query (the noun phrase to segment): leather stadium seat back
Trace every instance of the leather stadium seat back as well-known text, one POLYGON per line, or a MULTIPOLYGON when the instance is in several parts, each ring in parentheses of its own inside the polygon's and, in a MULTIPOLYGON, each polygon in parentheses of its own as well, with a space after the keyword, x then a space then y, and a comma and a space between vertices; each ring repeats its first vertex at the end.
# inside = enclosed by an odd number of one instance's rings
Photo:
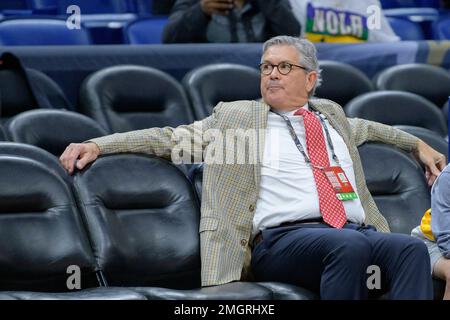
POLYGON ((321 85, 316 89, 315 96, 319 98, 325 98, 334 101, 342 106, 355 97, 367 92, 373 91, 373 87, 372 83, 368 77, 358 69, 348 64, 340 62, 323 60, 318 62, 322 71, 322 77, 323 81, 321 85))
POLYGON ((193 184, 199 200, 201 203, 202 195, 202 186, 204 166, 202 165, 195 165, 195 166, 191 168, 190 174, 189 177, 193 184))
MULTIPOLYGON (((26 68, 30 83, 33 82, 36 87, 41 93, 45 94, 45 98, 47 99, 49 106, 59 109, 68 109, 72 108, 68 100, 60 86, 52 79, 44 73, 40 71, 33 69, 26 68)), ((43 105, 39 107, 44 107, 43 105)))
POLYGON ((192 186, 183 173, 170 163, 157 157, 129 154, 119 154, 100 158, 87 169, 77 174, 73 180, 79 203, 83 210, 90 234, 92 244, 100 267, 104 274, 108 284, 114 286, 152 286, 170 288, 195 288, 200 286, 199 224, 200 210, 192 186))
POLYGON ((6 141, 8 140, 7 137, 5 130, 4 130, 2 125, 0 123, 0 141, 6 141))
POLYGON ((153 127, 171 126, 175 127, 182 124, 187 124, 193 122, 193 114, 181 85, 169 75, 153 68, 138 66, 123 65, 111 67, 98 71, 88 77, 83 83, 81 91, 81 108, 83 113, 91 117, 110 132, 122 132, 153 127))
POLYGON ((69 186, 62 179, 39 162, 30 159, 0 155, 0 267, 0 290, 58 291, 68 291, 67 282, 68 275, 67 268, 72 265, 78 266, 81 271, 81 284, 83 288, 99 285, 95 275, 96 268, 95 261, 69 186))
POLYGON ((26 80, 17 73, 11 70, 2 70, 0 73, 0 89, 2 94, 1 98, 0 117, 4 120, 22 112, 38 107, 36 101, 26 80))
POLYGON ((379 122, 390 125, 406 125, 422 127, 433 131, 442 136, 446 136, 447 127, 443 116, 440 109, 432 103, 426 99, 413 93, 397 91, 378 91, 362 95, 350 101, 344 108, 346 115, 351 118, 356 117, 379 122))
POLYGON ((23 19, 13 19, 0 22, 0 45, 19 46, 64 45, 87 45, 91 44, 89 33, 85 28, 75 29, 68 29, 64 19, 43 19, 25 18, 23 19))
POLYGON ((443 154, 448 158, 448 144, 445 138, 439 136, 434 132, 428 129, 419 127, 399 125, 395 127, 411 134, 419 138, 425 142, 433 148, 439 152, 443 154))
POLYGON ((429 189, 422 169, 418 163, 405 153, 391 146, 380 144, 371 143, 362 145, 358 149, 360 154, 368 188, 372 195, 380 211, 387 220, 392 232, 409 234, 413 228, 420 224, 421 218, 426 210, 430 208, 431 204, 429 189))
MULTIPOLYGON (((3 122, 20 113, 33 109, 39 108, 45 106, 39 106, 29 85, 24 77, 19 73, 14 70, 8 69, 0 70, 0 88, 1 96, 0 117, 3 122)), ((31 69, 27 69, 28 78, 30 82, 33 82, 36 87, 43 96, 47 99, 49 106, 56 108, 65 108, 69 107, 69 103, 61 89, 53 80, 43 73, 37 70, 31 69)))
POLYGON ((191 71, 185 76, 182 82, 196 114, 196 118, 200 120, 210 115, 214 107, 221 101, 227 102, 241 100, 252 100, 261 98, 260 85, 260 73, 255 69, 244 65, 223 63, 224 64, 213 64, 198 68, 191 71))
POLYGON ((440 67, 426 64, 404 64, 402 65, 392 66, 379 73, 376 80, 376 87, 380 90, 390 90, 405 91, 417 94, 429 100, 440 107, 447 101, 450 94, 450 73, 446 70, 440 67))
POLYGON ((13 156, 18 157, 22 157, 32 159, 44 165, 46 168, 62 178, 68 183, 71 183, 71 176, 69 176, 67 172, 61 165, 57 157, 53 155, 45 150, 35 146, 27 144, 11 142, 0 142, 0 156, 5 155, 13 156))
POLYGON ((22 113, 13 118, 9 123, 7 128, 11 140, 17 142, 30 144, 41 148, 59 157, 65 149, 71 143, 77 143, 85 141, 89 139, 105 135, 106 131, 92 119, 80 114, 73 112, 58 110, 41 109, 37 110, 33 110, 22 113))
POLYGON ((448 116, 449 106, 448 100, 443 106, 442 108, 442 112, 446 120, 448 120, 448 116))

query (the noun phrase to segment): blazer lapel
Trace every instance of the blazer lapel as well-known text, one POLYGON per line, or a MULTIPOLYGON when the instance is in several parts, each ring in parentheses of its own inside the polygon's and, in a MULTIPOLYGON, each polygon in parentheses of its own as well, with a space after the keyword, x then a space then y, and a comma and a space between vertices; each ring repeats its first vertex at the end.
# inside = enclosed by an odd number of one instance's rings
POLYGON ((253 123, 253 127, 256 131, 257 143, 256 147, 257 157, 257 161, 254 167, 254 178, 256 187, 258 188, 260 183, 261 175, 261 164, 263 160, 264 149, 265 143, 265 129, 267 128, 268 114, 270 106, 263 102, 259 102, 255 101, 253 104, 252 117, 253 123))
POLYGON ((308 103, 311 109, 318 111, 324 115, 327 119, 330 124, 338 133, 343 139, 349 150, 351 150, 349 147, 349 143, 348 136, 345 134, 340 122, 338 121, 337 120, 336 114, 334 110, 331 110, 325 107, 320 103, 314 103, 310 101, 308 101, 308 103))

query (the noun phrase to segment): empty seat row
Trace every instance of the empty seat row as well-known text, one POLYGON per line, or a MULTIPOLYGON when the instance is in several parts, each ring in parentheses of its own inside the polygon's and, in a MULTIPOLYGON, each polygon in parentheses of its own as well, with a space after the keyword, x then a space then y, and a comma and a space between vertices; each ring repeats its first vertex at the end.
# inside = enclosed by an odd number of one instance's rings
POLYGON ((380 0, 381 5, 384 9, 395 8, 411 7, 415 8, 426 7, 438 8, 442 5, 441 4, 440 0, 380 0))
MULTIPOLYGON (((76 28, 67 29, 67 24, 74 25, 74 19, 71 15, 50 17, 46 16, 17 16, 4 18, 0 23, 0 44, 20 46, 27 45, 80 45, 103 44, 154 44, 162 43, 162 36, 163 30, 168 21, 168 16, 140 16, 132 13, 103 15, 99 14, 83 14, 82 23, 76 28)), ((417 14, 402 15, 396 14, 387 15, 387 20, 395 33, 403 40, 421 41, 427 39, 446 40, 450 39, 450 14, 439 14, 437 10, 431 21, 419 22, 414 21, 417 14)))
MULTIPOLYGON (((344 107, 352 99, 362 94, 376 90, 394 90, 405 91, 417 94, 429 100, 441 109, 447 101, 450 82, 450 73, 442 68, 425 64, 406 64, 387 68, 376 75, 372 81, 358 69, 345 63, 333 61, 319 61, 322 71, 323 83, 316 91, 316 96, 333 100, 344 107)), ((82 105, 79 107, 85 114, 90 106, 90 96, 99 98, 94 103, 102 105, 108 101, 102 95, 108 95, 110 90, 122 92, 111 96, 111 101, 116 104, 124 103, 126 99, 141 100, 140 104, 145 104, 145 99, 150 99, 147 104, 159 104, 150 97, 159 95, 160 103, 180 88, 172 77, 150 67, 123 65, 100 70, 87 78, 82 87, 81 92, 82 105), (164 83, 169 89, 165 90, 157 81, 164 83), (94 85, 95 89, 89 87, 94 85)), ((210 114, 214 105, 221 101, 229 101, 243 99, 254 99, 260 97, 259 83, 260 75, 256 68, 233 64, 213 64, 197 68, 186 74, 182 82, 184 88, 193 105, 195 119, 201 119, 210 114)), ((38 104, 41 107, 72 108, 54 81, 37 71, 27 69, 29 79, 28 84, 20 73, 12 74, 13 70, 0 70, 0 89, 6 96, 3 100, 0 118, 11 116, 35 107, 36 103, 32 98, 37 96, 41 98, 38 104), (26 94, 18 95, 16 90, 25 90, 26 94), (43 91, 38 95, 37 90, 43 91)), ((176 93, 176 100, 182 94, 176 93)), ((135 105, 137 100, 130 103, 135 105)))
POLYGON ((390 125, 407 125, 426 128, 434 132, 441 137, 445 137, 447 133, 447 125, 441 110, 438 109, 433 103, 418 95, 409 92, 397 91, 376 91, 363 94, 351 100, 345 107, 345 112, 348 117, 353 118, 362 118, 390 125))
POLYGON ((430 7, 405 7, 401 8, 394 8, 384 9, 383 12, 395 33, 403 40, 412 40, 419 41, 425 39, 433 39, 440 40, 446 39, 439 36, 435 31, 443 23, 448 19, 446 10, 430 7))
POLYGON ((440 108, 442 108, 449 98, 450 78, 450 72, 440 67, 427 64, 404 64, 391 67, 384 70, 377 74, 374 78, 375 87, 379 90, 397 90, 415 93, 427 99, 440 108))
MULTIPOLYGON (((108 134, 97 122, 86 116, 74 112, 46 109, 38 109, 25 112, 17 116, 8 124, 7 129, 9 140, 20 143, 28 144, 45 150, 56 158, 60 156, 66 147, 71 143, 80 143, 87 140, 108 134)), ((394 125, 399 128, 418 137, 443 154, 448 156, 448 144, 445 138, 432 130, 418 126, 418 123, 412 122, 408 122, 408 118, 399 121, 404 125, 394 125)), ((373 93, 376 95, 367 97, 368 105, 372 109, 359 111, 362 115, 372 112, 369 117, 379 121, 386 122, 391 119, 385 118, 386 111, 383 107, 377 108, 385 98, 377 93, 373 93)), ((396 107, 388 111, 395 113, 407 106, 408 96, 404 101, 400 101, 396 107)), ((439 125, 439 123, 433 123, 429 114, 420 125, 428 125, 433 128, 439 125)), ((186 172, 190 170, 189 166, 182 166, 179 168, 186 172)), ((2 138, 0 135, 0 141, 8 140, 5 132, 2 138)), ((355 101, 355 107, 350 108, 354 111, 358 108, 358 101, 355 101)), ((413 99, 410 101, 413 109, 417 101, 413 99)), ((399 93, 402 95, 410 95, 407 93, 399 93)), ((392 92, 387 92, 388 97, 392 92)), ((431 114, 436 111, 431 109, 431 114)))
POLYGON ((167 21, 167 17, 136 18, 133 14, 117 17, 110 17, 106 20, 100 16, 83 16, 83 21, 78 28, 75 24, 69 30, 68 25, 73 23, 65 19, 47 18, 22 18, 6 19, 0 22, 0 44, 8 46, 78 45, 105 44, 116 44, 120 43, 137 44, 150 44, 162 42, 162 32, 167 21))
POLYGON ((6 51, 0 58, 0 91, 1 95, 0 106, 0 124, 5 123, 14 116, 23 112, 37 108, 51 108, 70 109, 72 108, 64 93, 57 83, 50 78, 45 74, 37 70, 23 67, 19 59, 6 51))
MULTIPOLYGON (((256 99, 260 97, 258 70, 246 66, 227 64, 214 64, 193 70, 184 77, 181 85, 170 76, 156 69, 139 66, 115 66, 98 71, 86 78, 81 89, 79 111, 93 119, 99 129, 84 129, 85 135, 80 136, 76 126, 86 126, 88 121, 67 113, 65 119, 62 113, 26 113, 13 119, 14 112, 28 110, 31 104, 35 104, 33 90, 23 90, 22 94, 16 96, 17 88, 11 90, 8 85, 27 88, 17 73, 10 81, 2 81, 2 113, 0 118, 4 124, 10 140, 44 146, 39 140, 49 142, 52 135, 66 128, 68 132, 56 134, 57 138, 66 137, 57 143, 52 141, 58 148, 48 145, 43 147, 55 154, 61 152, 61 142, 77 142, 92 138, 91 132, 99 135, 153 127, 173 126, 190 123, 197 119, 202 119, 210 114, 214 106, 221 101, 256 99), (67 125, 56 128, 58 123, 67 125)), ((385 90, 373 91, 373 84, 356 68, 340 63, 328 61, 321 61, 324 83, 317 91, 317 96, 334 100, 344 106, 344 111, 351 117, 358 117, 393 125, 405 125, 421 127, 431 130, 444 137, 447 131, 446 122, 441 110, 426 98, 439 100, 445 98, 447 74, 437 67, 409 65, 391 68, 382 72, 376 79, 377 85, 385 89, 405 89, 405 91, 385 90), (416 78, 421 75, 434 85, 416 86, 408 76, 416 78), (424 68, 422 73, 414 71, 424 68), (416 95, 414 91, 424 97, 416 95)), ((39 94, 41 107, 65 108, 66 101, 62 92, 52 80, 39 72, 28 72, 33 75, 39 75, 39 94)), ((11 71, 2 71, 0 76, 9 79, 11 71)))
POLYGON ((0 141, 6 141, 7 139, 6 133, 3 128, 1 124, 0 125, 0 141))
POLYGON ((376 74, 372 80, 359 70, 352 66, 341 62, 331 61, 318 61, 322 70, 323 84, 316 91, 316 96, 327 98, 337 102, 344 107, 352 99, 362 94, 376 90, 394 90, 410 92, 421 96, 429 100, 439 108, 442 108, 449 98, 450 77, 450 72, 440 67, 427 64, 416 63, 393 66, 385 69, 376 74))
MULTIPOLYGON (((5 14, 65 14, 68 7, 72 5, 76 5, 80 7, 85 14, 117 14, 131 12, 141 14, 150 14, 167 13, 167 7, 163 12, 163 1, 157 0, 104 0, 100 1, 80 0, 9 0, 0 2, 0 10, 5 14)), ((163 0, 171 4, 175 1, 173 0, 163 0)))
POLYGON ((47 161, 54 156, 42 157, 45 151, 25 145, 0 142, 0 231, 2 259, 0 259, 0 297, 9 296, 19 299, 236 299, 272 299, 276 296, 301 299, 309 296, 300 288, 279 283, 235 283, 209 288, 200 288, 199 222, 200 218, 199 204, 195 191, 187 178, 178 168, 164 160, 150 156, 127 154, 101 157, 86 170, 76 173, 73 179, 61 176, 68 174, 54 169, 57 163, 47 161), (72 283, 67 278, 78 269, 79 280, 72 283))
MULTIPOLYGON (((77 109, 95 120, 108 132, 120 132, 157 126, 175 126, 192 122, 196 119, 201 119, 209 115, 214 105, 221 100, 228 101, 235 99, 246 99, 259 97, 259 74, 254 68, 229 64, 221 66, 205 67, 206 71, 205 76, 198 77, 194 73, 191 81, 191 77, 186 77, 185 84, 195 86, 194 90, 187 89, 195 102, 192 108, 184 88, 173 77, 154 68, 138 66, 115 66, 101 70, 87 77, 82 85, 80 95, 80 105, 77 109), (222 87, 221 94, 216 90, 209 96, 209 91, 202 87, 209 78, 208 72, 213 72, 222 87), (244 82, 240 84, 238 92, 233 91, 236 87, 236 77, 246 77, 244 82)), ((44 89, 39 91, 39 96, 48 99, 52 98, 53 104, 43 104, 33 101, 34 93, 25 81, 13 83, 15 90, 25 90, 23 94, 16 99, 13 90, 2 89, 0 82, 0 91, 5 90, 5 97, 11 96, 12 103, 4 98, 0 115, 0 121, 4 124, 14 116, 30 109, 41 108, 48 108, 67 109, 68 105, 58 102, 53 91, 46 90, 47 87, 58 86, 47 76, 39 82, 44 89), (28 101, 21 101, 20 97, 29 97, 28 101)), ((200 69, 197 74, 205 73, 200 69)), ((9 73, 4 76, 9 79, 9 73)), ((18 75, 13 76, 22 80, 18 75)), ((62 99, 64 95, 60 92, 62 99)))
MULTIPOLYGON (((7 17, 0 22, 0 43, 4 45, 14 45, 18 46, 29 45, 80 45, 103 44, 149 44, 162 43, 162 36, 163 30, 168 21, 168 16, 140 17, 133 13, 105 15, 93 14, 89 15, 83 14, 83 21, 80 25, 81 29, 71 29, 65 28, 67 19, 69 24, 73 24, 71 15, 56 17, 26 17, 7 17)), ((450 21, 450 15, 439 15, 437 11, 433 21, 420 22, 412 21, 410 15, 405 17, 397 15, 387 16, 387 20, 394 32, 404 41, 421 41, 426 39, 445 40, 450 39, 449 25, 450 21)))

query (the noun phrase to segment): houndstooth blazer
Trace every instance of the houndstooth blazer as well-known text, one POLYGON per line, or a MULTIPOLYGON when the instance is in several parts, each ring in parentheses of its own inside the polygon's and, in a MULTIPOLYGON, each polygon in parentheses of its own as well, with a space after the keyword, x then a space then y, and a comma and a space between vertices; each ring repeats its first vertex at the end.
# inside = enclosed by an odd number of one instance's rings
MULTIPOLYGON (((217 285, 248 278, 251 253, 249 242, 251 235, 253 218, 260 185, 260 162, 243 164, 226 164, 206 163, 204 169, 200 224, 201 270, 202 286, 217 285)), ((111 135, 90 140, 98 145, 102 154, 125 152, 140 152, 156 155, 168 159, 172 159, 173 151, 178 145, 174 138, 174 131, 183 132, 192 138, 188 140, 192 147, 206 151, 211 147, 211 142, 200 137, 209 129, 227 130, 232 129, 265 129, 267 125, 269 106, 263 102, 255 101, 237 101, 228 103, 219 103, 215 108, 212 115, 197 123, 181 126, 175 129, 170 127, 146 129, 111 135)), ((339 105, 327 99, 312 99, 309 103, 311 108, 320 112, 327 118, 330 124, 342 137, 347 146, 352 159, 356 181, 356 186, 366 217, 365 223, 375 226, 379 231, 389 232, 387 221, 380 213, 366 186, 365 179, 357 147, 367 141, 377 141, 394 145, 409 152, 417 148, 418 139, 411 135, 389 126, 361 119, 348 119, 339 105)), ((255 140, 258 156, 264 144, 264 134, 260 134, 255 140)), ((215 152, 228 151, 225 145, 222 149, 215 147, 215 152)))

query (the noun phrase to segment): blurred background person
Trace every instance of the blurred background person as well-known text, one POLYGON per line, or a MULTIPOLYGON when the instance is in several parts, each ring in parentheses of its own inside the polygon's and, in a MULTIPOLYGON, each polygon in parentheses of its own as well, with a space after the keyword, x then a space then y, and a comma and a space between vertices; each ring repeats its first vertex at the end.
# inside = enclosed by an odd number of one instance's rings
POLYGON ((300 36, 300 25, 292 13, 288 0, 177 0, 175 4, 163 33, 163 43, 189 43, 193 42, 200 43, 263 42, 276 35, 283 35, 300 36))
POLYGON ((390 42, 399 41, 400 39, 393 31, 382 11, 382 7, 379 0, 289 0, 294 14, 302 26, 302 36, 313 42, 365 42, 369 41, 378 42, 390 42))
POLYGON ((152 14, 155 15, 168 15, 170 12, 175 2, 175 0, 152 0, 152 14))
POLYGON ((450 300, 450 165, 447 165, 433 185, 431 193, 431 210, 428 210, 423 217, 419 226, 412 230, 412 235, 423 240, 427 247, 429 252, 432 275, 436 278, 443 280, 446 284, 443 300, 450 300))

